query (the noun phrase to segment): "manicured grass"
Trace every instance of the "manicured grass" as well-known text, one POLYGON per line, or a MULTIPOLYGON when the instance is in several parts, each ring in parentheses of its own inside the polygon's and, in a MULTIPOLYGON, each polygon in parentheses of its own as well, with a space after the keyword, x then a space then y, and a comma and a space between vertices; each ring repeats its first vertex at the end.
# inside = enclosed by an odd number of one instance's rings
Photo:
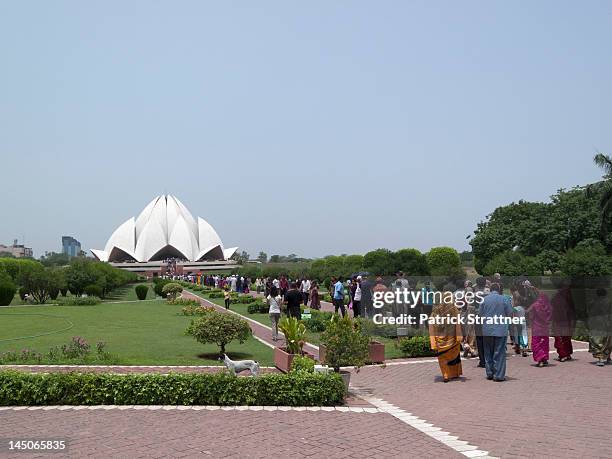
MULTIPOLYGON (((46 354, 50 348, 68 343, 73 336, 81 336, 89 342, 94 352, 97 341, 106 341, 106 351, 117 356, 119 364, 134 365, 218 365, 223 363, 215 359, 218 349, 217 345, 203 345, 184 333, 192 318, 179 315, 181 307, 169 305, 161 300, 127 303, 104 303, 94 306, 32 306, 0 308, 0 353, 11 350, 18 351, 27 348, 46 354), (14 338, 44 334, 53 333, 42 336, 16 340, 14 338), (61 331, 71 326, 70 330, 61 331)), ((272 350, 252 337, 243 344, 232 342, 227 347, 230 357, 236 359, 255 359, 265 366, 273 363, 272 350)), ((125 298, 131 294, 125 291, 125 298)))

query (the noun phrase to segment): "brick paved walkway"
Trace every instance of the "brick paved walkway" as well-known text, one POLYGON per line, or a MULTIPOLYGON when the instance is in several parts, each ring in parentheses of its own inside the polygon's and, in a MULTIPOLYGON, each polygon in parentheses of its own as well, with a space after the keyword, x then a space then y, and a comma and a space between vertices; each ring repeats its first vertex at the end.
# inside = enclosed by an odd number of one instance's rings
POLYGON ((0 436, 5 441, 0 452, 1 458, 59 457, 59 454, 8 454, 6 440, 10 438, 43 439, 65 438, 68 442, 67 457, 132 458, 193 457, 230 458, 286 458, 290 457, 337 458, 397 458, 420 457, 453 458, 461 455, 385 413, 317 412, 190 411, 136 410, 129 409, 104 411, 74 410, 60 411, 1 411, 0 436))
MULTIPOLYGON (((507 458, 530 457, 566 457, 570 458, 595 457, 612 458, 612 365, 601 368, 595 366, 589 352, 575 352, 576 361, 561 363, 551 360, 550 367, 536 368, 531 358, 513 357, 508 358, 507 382, 497 383, 485 379, 484 370, 476 367, 477 360, 463 361, 463 379, 446 384, 442 382, 437 363, 418 363, 364 368, 352 377, 351 384, 365 388, 369 392, 414 414, 496 456, 507 458)), ((585 348, 586 344, 577 344, 577 348, 585 348)))

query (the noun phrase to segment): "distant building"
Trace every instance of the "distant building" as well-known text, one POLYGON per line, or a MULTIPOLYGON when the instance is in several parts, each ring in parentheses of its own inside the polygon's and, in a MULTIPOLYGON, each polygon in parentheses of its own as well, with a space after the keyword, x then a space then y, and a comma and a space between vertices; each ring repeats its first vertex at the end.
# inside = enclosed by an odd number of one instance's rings
POLYGON ((62 236, 62 252, 70 257, 74 257, 78 256, 81 252, 81 243, 72 236, 62 236))
POLYGON ((11 253, 14 257, 18 258, 31 257, 33 256, 33 252, 32 248, 26 247, 22 244, 18 244, 18 239, 14 239, 12 246, 8 246, 0 244, 0 252, 6 252, 11 253))

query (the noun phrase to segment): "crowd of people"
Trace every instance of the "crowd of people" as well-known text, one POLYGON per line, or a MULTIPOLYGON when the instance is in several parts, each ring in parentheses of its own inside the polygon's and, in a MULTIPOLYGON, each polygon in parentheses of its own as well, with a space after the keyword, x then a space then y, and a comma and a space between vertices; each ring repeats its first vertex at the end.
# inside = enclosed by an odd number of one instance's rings
MULTIPOLYGON (((459 286, 449 282, 439 289, 459 297, 469 292, 480 296, 481 302, 438 302, 427 294, 437 290, 432 280, 409 278, 399 271, 393 280, 376 277, 370 282, 368 274, 355 275, 348 278, 332 277, 324 293, 328 293, 336 313, 369 318, 381 310, 374 308, 373 297, 391 291, 416 291, 422 292, 419 303, 408 308, 401 304, 392 304, 386 314, 391 315, 410 314, 416 316, 423 315, 435 318, 459 318, 454 324, 449 320, 437 320, 432 323, 415 325, 428 331, 431 349, 437 354, 443 378, 445 383, 462 375, 461 358, 478 358, 478 366, 484 369, 486 378, 493 381, 505 381, 507 345, 518 355, 525 357, 531 354, 536 367, 548 367, 550 355, 549 342, 553 336, 558 362, 571 361, 573 352, 572 338, 577 324, 577 315, 572 285, 566 280, 554 280, 554 294, 533 285, 529 279, 503 279, 498 273, 489 278, 479 277, 473 282, 468 280, 459 286), (511 324, 486 320, 496 317, 516 318, 511 324), (471 316, 481 318, 475 323, 467 319, 471 316)), ((278 324, 284 306, 288 316, 301 319, 302 306, 320 310, 323 295, 317 281, 305 277, 291 280, 287 275, 252 279, 237 275, 203 275, 198 277, 188 276, 186 280, 222 289, 226 292, 226 307, 229 307, 229 292, 249 293, 251 288, 264 295, 268 303, 274 341, 278 339, 278 324)), ((611 363, 612 343, 611 323, 602 325, 602 321, 612 321, 607 289, 593 289, 584 321, 590 330, 589 348, 599 367, 611 363)))

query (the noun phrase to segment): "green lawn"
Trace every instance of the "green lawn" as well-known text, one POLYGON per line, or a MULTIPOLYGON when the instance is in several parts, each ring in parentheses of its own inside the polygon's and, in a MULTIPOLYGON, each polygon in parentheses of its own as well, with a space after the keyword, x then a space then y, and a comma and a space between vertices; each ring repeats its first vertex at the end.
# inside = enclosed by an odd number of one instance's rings
MULTIPOLYGON (((184 334, 191 318, 177 314, 182 307, 167 305, 162 299, 144 302, 124 303, 104 303, 94 306, 34 306, 0 307, 0 353, 8 351, 20 351, 26 348, 35 350, 44 354, 52 347, 68 343, 73 336, 81 336, 89 342, 94 350, 98 341, 106 341, 106 350, 118 357, 118 364, 135 365, 216 365, 221 364, 214 358, 219 349, 214 345, 202 345, 193 338, 184 334), (24 339, 14 338, 29 337, 24 339)), ((241 345, 235 341, 227 346, 228 354, 235 359, 254 359, 265 365, 271 365, 273 361, 272 349, 252 338, 241 345)), ((133 286, 115 294, 119 298, 131 298, 133 286)))

